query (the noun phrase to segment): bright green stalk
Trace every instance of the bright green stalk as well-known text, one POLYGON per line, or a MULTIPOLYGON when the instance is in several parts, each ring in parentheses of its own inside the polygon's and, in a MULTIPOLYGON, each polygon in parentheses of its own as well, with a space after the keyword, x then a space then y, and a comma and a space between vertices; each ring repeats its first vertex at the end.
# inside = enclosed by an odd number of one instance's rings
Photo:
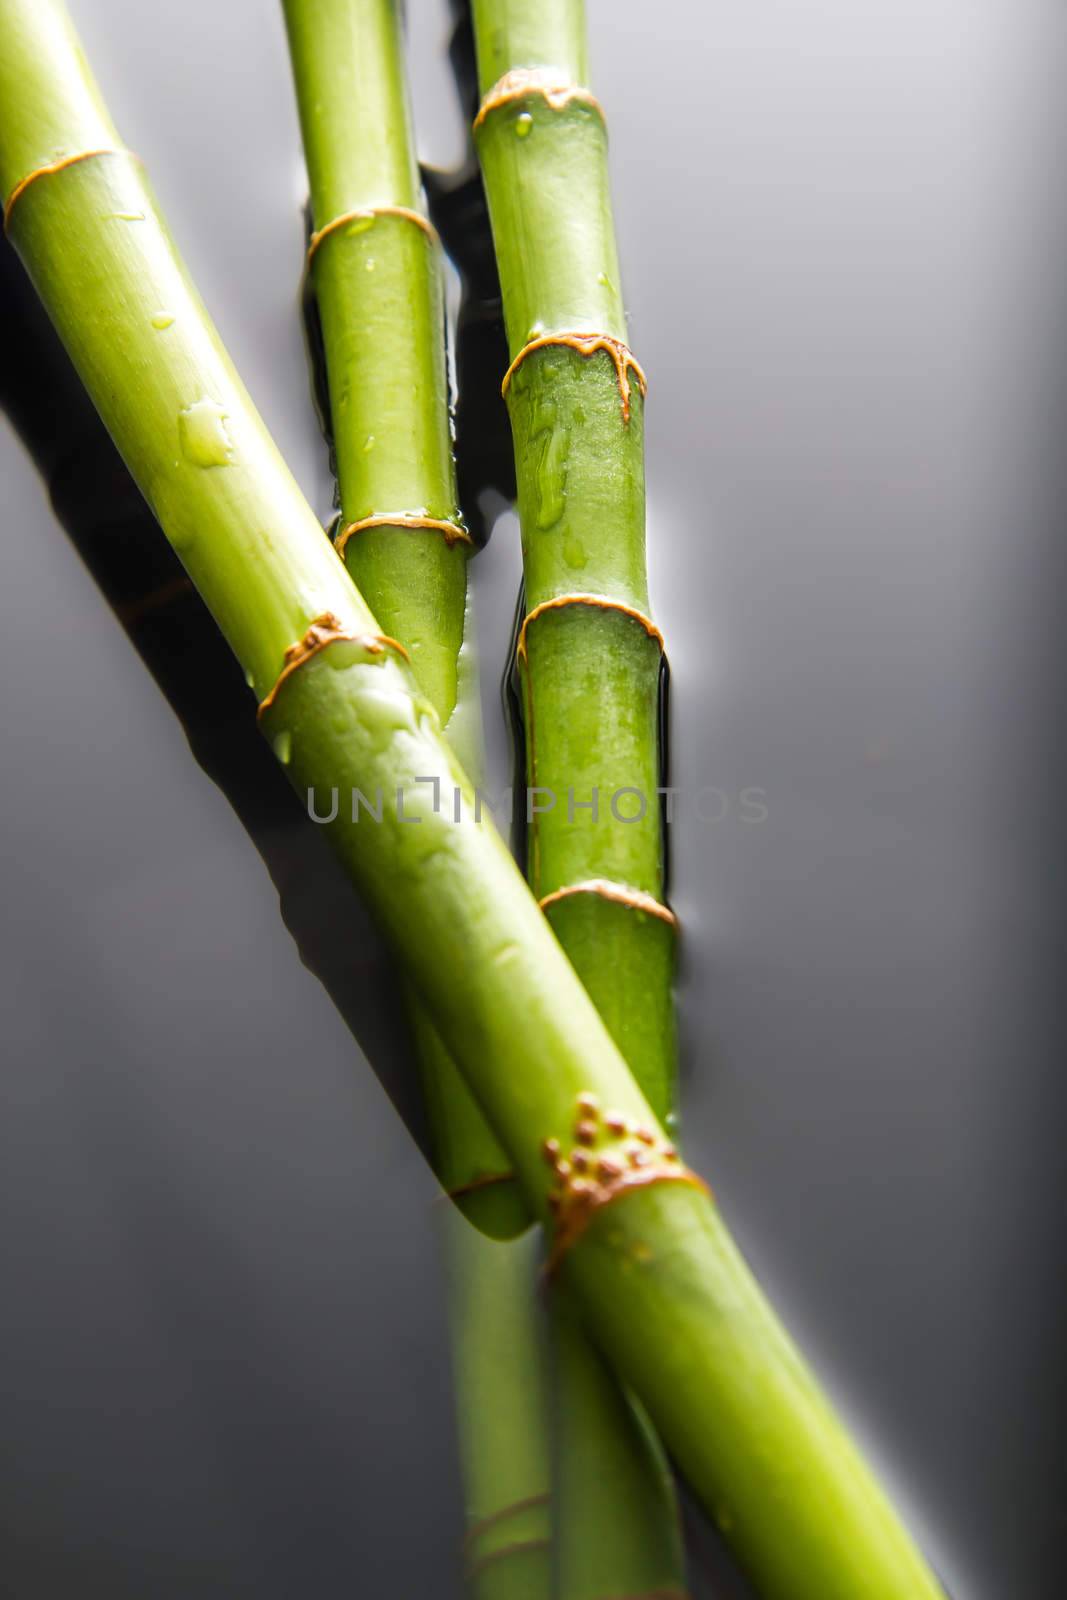
MULTIPOLYGON (((533 819, 529 839, 529 877, 554 929, 659 1117, 672 1112, 676 1055, 673 996, 675 929, 669 919, 598 893, 566 893, 583 884, 606 882, 662 902, 664 873, 658 739, 661 646, 635 614, 649 614, 645 550, 643 400, 632 370, 627 422, 612 357, 550 344, 527 355, 506 390, 514 437, 528 622, 520 655, 529 784, 550 790, 557 803, 533 819), (629 610, 570 604, 539 611, 546 602, 585 593, 629 610)), ((602 333, 625 344, 626 330, 607 180, 605 130, 598 109, 578 100, 556 110, 543 93, 505 101, 482 120, 475 137, 486 184, 512 360, 533 338, 554 333, 602 333)), ((512 69, 547 64, 557 81, 585 82, 584 16, 581 4, 483 0, 474 6, 480 82, 485 93, 512 69)))
MULTIPOLYGON (((396 8, 390 0, 285 0, 284 8, 309 176, 314 229, 324 230, 342 216, 353 219, 324 233, 312 254, 310 269, 322 330, 341 503, 340 531, 369 518, 416 514, 443 526, 426 528, 385 522, 363 528, 344 541, 344 563, 385 630, 408 648, 417 682, 447 730, 456 706, 467 607, 467 562, 472 546, 461 534, 449 418, 441 255, 433 235, 416 224, 422 205, 396 8)), ((430 1051, 436 1070, 423 1072, 441 1184, 477 1225, 497 1237, 512 1236, 530 1223, 507 1160, 446 1053, 430 1051)))
MULTIPOLYGON (((359 229, 334 228, 312 254, 312 275, 323 333, 344 526, 366 517, 416 507, 432 518, 459 523, 451 461, 439 262, 433 243, 399 209, 416 210, 421 202, 403 73, 399 21, 391 0, 286 0, 285 9, 308 162, 314 227, 322 230, 335 216, 357 214, 359 229), (384 440, 368 452, 365 440, 384 440)), ((589 1346, 574 1314, 566 1311, 553 1327, 553 1352, 562 1387, 560 1479, 568 1488, 556 1494, 558 1600, 663 1591, 680 1583, 683 1560, 664 1464, 589 1346)), ((467 545, 447 542, 443 530, 384 525, 365 529, 344 545, 347 568, 387 628, 412 648, 416 675, 451 736, 457 697, 456 655, 462 634, 467 545)), ((546 1532, 549 1508, 539 1501, 515 1519, 505 1516, 508 1470, 481 1477, 474 1459, 486 1447, 501 1468, 514 1447, 522 1469, 529 1443, 496 1441, 501 1396, 486 1396, 473 1366, 458 1354, 459 1411, 467 1416, 467 1471, 480 1486, 478 1520, 496 1512, 474 1563, 480 1593, 506 1593, 514 1582, 542 1583, 547 1552, 524 1523, 546 1532), (519 1571, 501 1557, 514 1549, 519 1571)), ((459 1188, 505 1167, 458 1078, 425 1021, 420 1019, 421 1053, 439 1163, 443 1153, 447 1188, 459 1188)), ((460 1204, 488 1231, 501 1235, 514 1217, 514 1186, 492 1185, 460 1196, 460 1204)), ((509 1369, 512 1387, 525 1394, 535 1374, 494 1351, 485 1331, 480 1346, 499 1376, 509 1369)), ((469 771, 475 751, 452 738, 469 771)), ((495 1302, 487 1265, 478 1282, 495 1302)), ((467 1275, 458 1273, 456 1293, 464 1294, 467 1275)), ((473 1320, 456 1318, 468 1339, 473 1320)))
MULTIPOLYGON (((126 155, 70 160, 117 142, 60 0, 0 0, 0 191, 8 195, 8 230, 102 418, 261 698, 272 692, 288 649, 326 612, 353 635, 373 635, 377 622, 328 545, 245 392, 179 261, 142 172, 126 155), (13 203, 10 198, 25 177, 50 165, 13 203)), ((474 794, 440 735, 439 720, 397 653, 352 641, 324 647, 288 675, 262 722, 298 793, 342 791, 346 802, 329 825, 331 839, 415 985, 513 1165, 528 1204, 547 1223, 558 1179, 542 1153, 545 1137, 571 1143, 578 1097, 586 1094, 657 1135, 653 1114, 548 928, 494 828, 473 822, 474 794), (408 820, 385 804, 380 825, 351 820, 350 791, 392 795, 400 787, 408 820), (430 805, 425 777, 461 790, 461 822, 430 805)), ((562 1275, 580 1291, 589 1323, 618 1374, 632 1386, 707 1507, 729 1523, 734 1544, 775 1600, 926 1600, 940 1592, 770 1312, 705 1193, 681 1182, 625 1190, 596 1210, 563 1257, 562 1275)), ((604 1157, 625 1160, 631 1141, 613 1133, 601 1141, 604 1157)))
MULTIPOLYGON (((530 878, 562 943, 642 1088, 661 1117, 670 1115, 674 1080, 674 926, 664 906, 658 746, 660 640, 650 620, 645 560, 642 374, 630 361, 610 200, 603 113, 589 91, 582 0, 472 0, 483 110, 474 125, 498 260, 511 361, 507 395, 515 445, 527 612, 520 650, 529 781, 558 797, 530 829, 530 878)), ((685 1263, 688 1247, 677 1239, 649 1265, 644 1287, 687 1279, 718 1356, 695 1365, 664 1333, 656 1371, 634 1382, 669 1447, 697 1484, 718 1483, 709 1507, 768 1596, 786 1600, 933 1595, 938 1587, 826 1411, 722 1229, 717 1227, 709 1261, 685 1263), (684 1414, 701 1397, 700 1445, 684 1414)), ((602 1342, 623 1374, 639 1370, 641 1334, 623 1320, 605 1320, 602 1342)), ((617 1244, 607 1217, 585 1248, 606 1262, 617 1244)), ((653 1188, 650 1203, 659 1206, 667 1191, 653 1188)))
MULTIPOLYGON (((309 168, 314 228, 324 229, 336 215, 359 215, 360 229, 334 228, 312 254, 312 275, 323 335, 341 493, 342 525, 412 507, 455 525, 459 522, 451 462, 439 262, 432 242, 403 214, 421 203, 401 58, 399 21, 392 0, 286 0, 285 9, 309 168), (364 440, 384 436, 389 450, 367 451, 364 440)), ((547 1592, 551 1554, 547 1497, 547 1462, 529 1460, 546 1422, 538 1359, 519 1311, 511 1255, 483 1252, 455 1232, 456 1365, 469 1517, 485 1529, 470 1545, 471 1584, 478 1596, 512 1596, 516 1585, 547 1592), (474 1292, 482 1302, 464 1314, 464 1301, 474 1292)), ((578 1433, 559 1464, 569 1499, 558 1495, 560 1600, 665 1589, 681 1575, 679 1541, 662 1465, 569 1313, 552 1341, 566 1396, 567 1435, 578 1433), (588 1581, 577 1590, 565 1575, 576 1561, 588 1581)), ((468 681, 465 705, 455 663, 463 628, 467 545, 447 542, 443 531, 386 524, 363 530, 344 545, 347 568, 391 633, 413 645, 415 672, 470 771, 480 770, 480 740, 453 724, 476 700, 476 684, 468 681)), ((417 1026, 436 1147, 456 1187, 505 1166, 498 1150, 478 1164, 485 1147, 467 1094, 422 1015, 417 1026)), ((513 1196, 496 1184, 459 1197, 475 1220, 499 1234, 515 1212, 513 1196)))
MULTIPOLYGON (((311 270, 323 339, 344 528, 363 518, 412 511, 460 529, 451 441, 439 246, 410 216, 380 206, 416 211, 421 204, 397 13, 391 0, 285 0, 284 7, 307 158, 314 226, 321 229, 339 215, 363 212, 358 226, 335 228, 313 252, 311 270)), ((455 1386, 467 1522, 465 1561, 474 1600, 546 1600, 551 1591, 551 1530, 543 1368, 533 1287, 537 1237, 499 1243, 531 1220, 499 1148, 417 997, 412 1015, 439 1175, 462 1211, 495 1239, 491 1244, 455 1215, 446 1215, 455 1386)), ((384 522, 363 529, 345 542, 345 564, 387 629, 409 648, 416 677, 470 773, 482 770, 477 669, 468 629, 467 560, 471 545, 441 529, 384 522)))
MULTIPOLYGON (((626 422, 611 355, 590 356, 551 345, 528 354, 507 388, 514 435, 527 616, 520 655, 528 785, 554 795, 556 803, 534 817, 528 833, 528 877, 557 935, 658 1117, 673 1122, 676 1050, 673 990, 677 930, 664 904, 664 861, 659 786, 660 645, 634 613, 649 613, 645 557, 643 404, 634 375, 626 422), (622 610, 575 603, 538 609, 577 592, 620 603, 622 610)), ((600 119, 594 111, 564 120, 543 95, 532 95, 491 111, 476 131, 498 258, 511 358, 544 333, 599 333, 626 340, 600 119)), ((561 1600, 597 1600, 604 1594, 680 1591, 684 1575, 666 1464, 654 1436, 581 1349, 572 1316, 553 1318, 554 1368, 563 1391, 556 1408, 558 1458, 563 1464, 585 1455, 581 1406, 572 1392, 584 1382, 600 1397, 599 1409, 630 1442, 617 1456, 631 1515, 622 1517, 606 1473, 557 1475, 561 1600), (639 1526, 646 1521, 648 1558, 637 1565, 641 1581, 626 1581, 630 1552, 614 1530, 639 1526)), ((481 6, 474 9, 483 92, 516 67, 550 63, 558 81, 585 82, 584 18, 581 6, 481 6)))
MULTIPOLYGON (((284 0, 308 165, 314 229, 327 231, 312 254, 311 272, 321 321, 341 495, 342 527, 412 509, 444 526, 371 525, 345 540, 345 564, 387 630, 411 646, 416 676, 449 733, 457 695, 457 657, 463 629, 467 544, 446 537, 460 522, 451 457, 438 252, 413 218, 421 203, 403 69, 399 21, 393 0, 284 0), (330 229, 339 215, 356 220, 330 229)), ((552 1341, 557 1366, 567 1374, 568 1405, 560 1407, 567 1447, 561 1454, 570 1498, 557 1494, 559 1600, 595 1600, 607 1594, 659 1592, 680 1588, 683 1560, 663 1462, 603 1374, 569 1313, 552 1341), (578 1453, 602 1463, 594 1477, 568 1469, 578 1453)), ((460 1189, 507 1169, 460 1080, 423 1022, 422 1061, 438 1156, 448 1189, 460 1189)), ((498 1237, 520 1224, 513 1184, 495 1184, 459 1195, 471 1218, 498 1237)), ((518 1545, 523 1577, 533 1583, 547 1553, 509 1531, 503 1521, 493 1524, 493 1535, 518 1545)), ((498 1425, 478 1387, 458 1395, 484 1435, 498 1425)), ((483 1591, 518 1580, 499 1556, 477 1571, 483 1591)), ((523 1388, 532 1376, 516 1365, 511 1382, 523 1388)), ((543 1524, 548 1510, 539 1504, 525 1518, 543 1524)))

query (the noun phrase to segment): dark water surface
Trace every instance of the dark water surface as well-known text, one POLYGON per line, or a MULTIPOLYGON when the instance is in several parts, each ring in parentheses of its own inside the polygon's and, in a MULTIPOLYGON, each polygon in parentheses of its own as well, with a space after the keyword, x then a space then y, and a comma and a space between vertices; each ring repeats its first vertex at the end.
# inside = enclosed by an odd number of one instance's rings
MULTIPOLYGON (((607 105, 632 344, 651 375, 648 427, 654 598, 673 666, 674 900, 686 926, 683 1019, 687 1140, 746 1249, 960 1600, 1054 1600, 1062 1594, 1063 1045, 1055 958, 1061 949, 1062 569, 1067 303, 1060 104, 1066 21, 1054 0, 724 0, 668 6, 593 0, 593 83, 607 105)), ((290 850, 291 811, 220 746, 200 750, 256 837, 192 760, 183 733, 55 517, 22 443, 0 427, 4 537, 0 542, 2 1119, 0 1123, 0 1594, 22 1600, 74 1597, 456 1597, 459 1505, 434 1183, 323 987, 301 966, 261 855, 281 878, 289 920, 308 933, 319 864, 290 850)), ((125 138, 143 156, 208 306, 298 478, 325 519, 333 489, 312 408, 298 306, 305 188, 279 8, 258 0, 190 0, 178 10, 122 0, 74 0, 72 8, 125 138)), ((409 0, 418 117, 425 158, 447 166, 462 152, 441 0, 409 0)), ((518 580, 517 530, 505 517, 475 569, 491 718, 518 580)), ((353 953, 334 978, 357 1032, 389 1064, 379 1013, 355 1004, 373 972, 353 953)), ((195 672, 186 715, 226 725, 233 689, 195 672)), ((700 1535, 695 1600, 744 1593, 700 1535)), ((67 437, 78 416, 56 381, 53 432, 67 437)), ((139 641, 167 691, 175 650, 139 641)), ((121 502, 124 537, 151 542, 135 503, 121 502)), ((78 521, 78 471, 59 507, 78 521)))

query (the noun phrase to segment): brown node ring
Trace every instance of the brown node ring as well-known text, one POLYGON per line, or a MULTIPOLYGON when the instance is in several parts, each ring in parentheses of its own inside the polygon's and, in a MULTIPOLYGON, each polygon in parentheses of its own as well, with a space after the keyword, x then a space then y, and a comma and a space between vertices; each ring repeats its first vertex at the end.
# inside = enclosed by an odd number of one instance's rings
POLYGON ((362 633, 346 628, 333 613, 324 613, 312 621, 303 637, 285 650, 283 667, 273 687, 260 704, 257 713, 258 722, 274 703, 284 683, 304 664, 332 644, 343 641, 360 645, 374 656, 388 649, 394 650, 407 661, 411 661, 408 652, 400 642, 386 635, 362 633))
POLYGON ((435 226, 421 213, 408 207, 392 205, 381 205, 356 209, 339 215, 311 234, 307 254, 307 261, 309 265, 320 244, 330 235, 346 225, 363 220, 372 221, 381 216, 392 217, 412 223, 420 229, 435 247, 441 242, 435 226))
POLYGON ((710 1195, 708 1185, 682 1162, 676 1147, 653 1126, 638 1122, 615 1110, 602 1113, 595 1096, 583 1093, 575 1104, 574 1147, 566 1154, 557 1138, 546 1139, 541 1153, 554 1174, 554 1183, 547 1196, 548 1209, 555 1220, 555 1234, 546 1268, 548 1277, 555 1273, 563 1257, 585 1231, 595 1214, 632 1190, 665 1183, 682 1183, 710 1195))
POLYGON ((542 910, 571 896, 591 894, 645 913, 662 921, 673 927, 678 927, 678 918, 668 907, 647 892, 605 879, 590 879, 571 884, 556 890, 540 899, 539 904, 542 910))
POLYGON ((501 386, 501 395, 506 397, 513 375, 529 355, 540 349, 555 346, 572 348, 585 358, 602 351, 609 355, 614 365, 621 400, 622 418, 625 425, 630 421, 632 391, 628 373, 633 370, 642 399, 647 395, 647 380, 643 369, 625 342, 613 335, 598 332, 565 331, 538 336, 532 339, 518 352, 505 373, 501 386))
POLYGON ((464 1535, 463 1546, 469 1550, 484 1534, 505 1521, 524 1512, 549 1503, 551 1498, 548 1493, 542 1493, 518 1500, 502 1508, 470 1526, 464 1535))
POLYGON ((456 1186, 444 1192, 443 1198, 454 1201, 488 1188, 515 1181, 515 1174, 511 1171, 497 1173, 490 1173, 456 1186))
POLYGON ((570 81, 552 67, 521 67, 510 70, 487 91, 482 100, 472 128, 475 134, 492 112, 514 102, 534 96, 542 97, 552 111, 561 111, 574 101, 588 106, 598 114, 602 121, 606 121, 602 105, 588 88, 570 81))
POLYGON ((511 1543, 489 1552, 468 1567, 467 1580, 472 1583, 489 1567, 507 1558, 518 1555, 551 1550, 552 1546, 551 1540, 547 1538, 539 1538, 511 1543))
POLYGON ((383 513, 372 515, 346 525, 337 534, 334 541, 337 554, 342 558, 349 539, 360 532, 375 527, 394 527, 402 529, 425 529, 442 533, 449 546, 458 542, 473 544, 472 536, 462 524, 447 520, 403 513, 383 513))
POLYGON ((98 157, 124 156, 136 162, 140 159, 131 151, 120 148, 100 148, 73 153, 34 169, 17 182, 7 198, 4 208, 3 227, 7 231, 13 209, 16 203, 31 185, 41 178, 55 175, 73 165, 98 157))
POLYGON ((516 649, 517 659, 525 659, 527 655, 526 635, 529 625, 545 612, 574 605, 578 605, 617 612, 627 616, 639 623, 648 635, 657 642, 661 651, 665 651, 665 642, 661 631, 645 614, 628 604, 595 594, 576 592, 553 597, 540 603, 525 616, 520 631, 516 649))
POLYGON ((709 1186, 689 1168, 649 1165, 626 1173, 609 1184, 596 1183, 588 1191, 581 1205, 570 1208, 566 1220, 557 1227, 545 1273, 551 1277, 556 1272, 563 1257, 585 1231, 595 1214, 615 1201, 622 1195, 631 1191, 664 1183, 683 1183, 710 1196, 709 1186))

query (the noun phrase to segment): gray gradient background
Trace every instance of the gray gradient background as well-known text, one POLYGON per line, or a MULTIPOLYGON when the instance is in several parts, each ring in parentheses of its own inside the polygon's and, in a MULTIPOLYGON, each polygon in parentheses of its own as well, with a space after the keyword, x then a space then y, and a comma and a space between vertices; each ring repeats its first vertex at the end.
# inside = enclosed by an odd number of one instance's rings
MULTIPOLYGON (((675 782, 766 789, 767 821, 681 819, 674 830, 674 898, 686 925, 683 1009, 688 1139, 746 1249, 894 1488, 959 1600, 1049 1600, 1061 1594, 1062 1032, 1057 995, 1064 648, 1060 636, 1066 272, 1060 107, 1066 24, 1060 0, 714 0, 704 4, 592 0, 593 83, 606 103, 633 345, 649 371, 650 517, 655 608, 672 645, 675 782)), ((261 863, 53 521, 36 475, 7 426, 0 427, 4 538, 0 542, 0 914, 4 1068, 0 1135, 0 1593, 6 1597, 457 1596, 458 1493, 432 1180, 322 990, 300 964, 261 863)), ((292 467, 325 517, 332 488, 311 408, 297 304, 304 184, 279 8, 268 0, 76 0, 72 7, 124 135, 144 157, 207 303, 292 467)), ((463 144, 446 65, 444 4, 410 0, 422 154, 448 164, 463 144)), ((518 571, 514 524, 503 521, 477 568, 486 664, 502 662, 518 571)), ((696 1596, 745 1592, 698 1575, 696 1596)))

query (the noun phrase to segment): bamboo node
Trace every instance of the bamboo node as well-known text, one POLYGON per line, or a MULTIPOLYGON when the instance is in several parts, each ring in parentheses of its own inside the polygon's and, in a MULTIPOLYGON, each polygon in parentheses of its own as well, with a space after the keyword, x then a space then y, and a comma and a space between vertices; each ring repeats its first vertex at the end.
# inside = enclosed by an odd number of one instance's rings
POLYGON ((541 1152, 556 1176, 546 1200, 556 1227, 545 1273, 553 1275, 564 1255, 584 1232, 595 1214, 631 1190, 666 1183, 684 1183, 710 1195, 707 1184, 683 1163, 675 1146, 657 1130, 615 1111, 602 1115, 596 1102, 582 1096, 576 1104, 575 1136, 579 1142, 567 1156, 556 1139, 544 1140, 541 1152))
POLYGON ((642 612, 626 603, 591 593, 576 592, 553 597, 538 604, 525 616, 519 634, 516 650, 517 658, 521 660, 527 657, 527 631, 530 624, 545 612, 574 605, 578 605, 618 612, 631 618, 640 624, 648 635, 658 643, 661 651, 665 650, 665 641, 659 628, 642 612))
POLYGON ((515 1175, 511 1170, 506 1172, 486 1174, 453 1187, 444 1192, 442 1198, 454 1201, 488 1188, 515 1181, 515 1175))
POLYGON ((430 220, 417 210, 397 205, 380 205, 356 209, 342 214, 332 219, 321 228, 312 232, 307 253, 307 260, 309 267, 315 253, 326 238, 346 225, 364 221, 370 223, 382 216, 397 218, 413 224, 421 230, 435 247, 440 244, 438 232, 430 220))
POLYGON ((548 1493, 540 1493, 516 1501, 470 1525, 466 1531, 463 1541, 464 1548, 469 1549, 486 1533, 503 1522, 526 1511, 550 1504, 550 1497, 548 1493))
POLYGON ((476 1562, 469 1566, 466 1574, 468 1582, 473 1583, 488 1568, 498 1562, 513 1556, 551 1550, 552 1546, 551 1540, 546 1537, 527 1540, 517 1541, 500 1547, 487 1553, 476 1562))
POLYGON ((400 642, 384 634, 362 633, 349 629, 332 613, 326 612, 314 619, 301 639, 288 647, 284 653, 282 670, 269 693, 260 703, 257 713, 258 722, 274 703, 284 683, 304 664, 332 644, 344 641, 361 646, 372 655, 378 655, 389 648, 410 662, 409 653, 400 642))
POLYGON ((613 335, 592 331, 563 331, 534 337, 519 351, 507 369, 501 384, 501 393, 505 398, 514 374, 528 356, 539 349, 554 346, 572 348, 585 358, 602 351, 609 355, 614 365, 621 400, 622 418, 625 425, 630 422, 632 391, 628 372, 633 371, 642 399, 647 395, 647 379, 643 369, 625 342, 613 335))
POLYGON ((671 909, 646 891, 604 879, 589 879, 559 888, 540 899, 539 904, 542 910, 571 896, 591 894, 647 914, 677 928, 678 919, 671 909))
POLYGON ((449 546, 458 542, 473 544, 472 536, 465 526, 460 522, 406 513, 379 513, 350 523, 341 528, 335 537, 334 544, 338 555, 343 558, 345 548, 350 538, 367 529, 380 526, 404 529, 425 529, 442 533, 449 546))
POLYGON ((606 121, 602 105, 589 89, 568 79, 553 67, 514 67, 489 89, 483 97, 471 130, 476 133, 492 112, 511 103, 534 96, 542 97, 552 111, 560 111, 573 102, 585 104, 597 113, 602 121, 606 121))
POLYGON ((57 159, 32 170, 17 182, 8 196, 4 206, 3 225, 5 233, 8 229, 12 212, 16 203, 29 188, 39 179, 55 175, 69 167, 90 159, 112 156, 124 156, 137 163, 140 159, 131 151, 121 148, 100 148, 77 152, 57 159))

